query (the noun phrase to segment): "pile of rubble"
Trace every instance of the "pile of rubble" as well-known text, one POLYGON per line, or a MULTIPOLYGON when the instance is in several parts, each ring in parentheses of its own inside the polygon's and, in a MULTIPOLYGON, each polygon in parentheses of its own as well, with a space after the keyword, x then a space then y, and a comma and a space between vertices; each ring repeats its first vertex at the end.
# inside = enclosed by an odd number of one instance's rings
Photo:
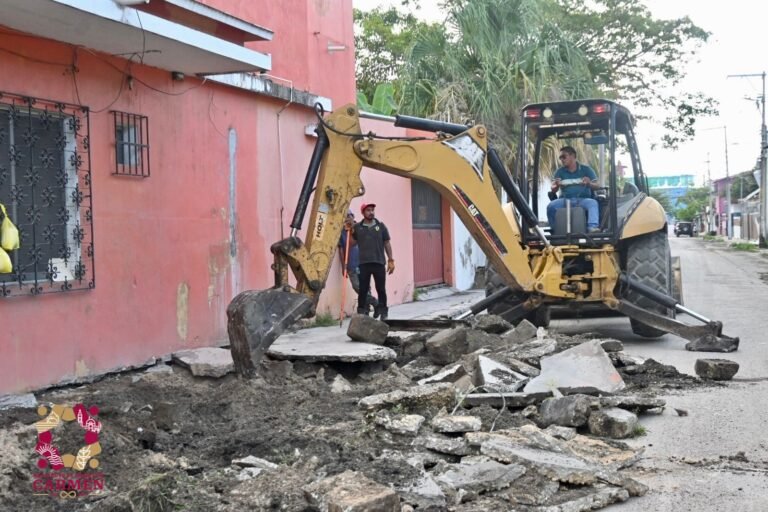
MULTIPOLYGON (((470 324, 427 334, 390 333, 387 325, 366 316, 353 316, 347 335, 353 340, 376 346, 364 354, 354 347, 333 356, 318 347, 302 354, 277 347, 268 353, 273 357, 321 365, 330 361, 395 361, 385 372, 405 377, 397 390, 362 397, 358 403, 368 428, 375 430, 383 448, 377 459, 390 468, 390 479, 374 481, 360 472, 350 470, 311 482, 302 488, 308 504, 320 510, 469 510, 536 510, 556 512, 591 510, 646 493, 647 487, 619 472, 639 459, 642 452, 616 440, 641 434, 637 414, 646 411, 660 412, 666 402, 650 395, 631 392, 622 376, 664 375, 668 381, 697 379, 679 374, 676 369, 625 354, 620 340, 550 336, 547 331, 524 321, 514 328, 500 317, 485 314, 470 324)), ((333 394, 353 393, 355 385, 339 373, 330 384, 333 394)), ((260 493, 251 489, 243 494, 251 499, 260 493)), ((643 381, 637 388, 647 389, 648 383, 643 381)))
MULTIPOLYGON (((347 339, 297 349, 290 341, 274 344, 255 379, 236 379, 228 350, 208 348, 174 354, 170 365, 161 364, 144 372, 120 375, 84 387, 50 391, 41 395, 41 402, 79 401, 100 404, 105 423, 103 460, 109 492, 84 498, 91 510, 129 510, 150 502, 154 510, 171 510, 182 505, 190 510, 423 511, 477 511, 498 510, 568 512, 591 510, 647 493, 647 488, 624 473, 643 453, 620 440, 643 434, 637 415, 661 412, 666 403, 654 395, 660 390, 710 384, 652 360, 645 360, 626 354, 620 341, 592 336, 571 337, 552 334, 525 321, 514 328, 499 317, 484 314, 468 324, 435 332, 390 332, 386 324, 364 316, 353 317, 347 339)), ((0 438, 21 457, 34 446, 34 404, 30 402, 10 414, 0 413, 0 438)), ((14 497, 13 507, 46 510, 31 497, 19 497, 31 476, 16 463, 5 468, 0 462, 0 497, 14 497)), ((697 365, 710 378, 721 378, 733 370, 728 361, 710 360, 697 365)))

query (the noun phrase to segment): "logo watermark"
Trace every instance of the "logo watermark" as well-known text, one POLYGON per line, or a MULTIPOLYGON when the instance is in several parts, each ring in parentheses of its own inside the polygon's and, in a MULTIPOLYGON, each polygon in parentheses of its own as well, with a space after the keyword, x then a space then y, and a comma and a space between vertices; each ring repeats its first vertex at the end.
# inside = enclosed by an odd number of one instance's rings
POLYGON ((38 434, 35 452, 39 455, 37 466, 41 471, 34 474, 32 484, 34 493, 55 496, 65 499, 70 499, 104 490, 104 474, 97 471, 101 463, 97 457, 102 451, 99 435, 102 429, 102 424, 97 418, 99 410, 97 406, 85 407, 82 403, 73 406, 54 405, 50 408, 43 406, 38 408, 38 415, 43 418, 34 424, 38 434), (76 421, 83 431, 83 445, 74 453, 62 453, 54 439, 54 431, 58 427, 72 421, 76 421))

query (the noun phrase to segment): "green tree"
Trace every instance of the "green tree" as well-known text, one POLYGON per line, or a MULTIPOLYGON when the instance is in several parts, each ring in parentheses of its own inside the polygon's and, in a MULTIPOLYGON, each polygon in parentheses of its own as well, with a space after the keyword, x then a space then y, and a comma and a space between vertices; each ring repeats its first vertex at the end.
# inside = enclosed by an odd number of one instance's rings
POLYGON ((708 39, 710 34, 685 17, 670 20, 656 19, 643 4, 634 0, 557 0, 563 11, 563 29, 570 34, 587 57, 591 73, 598 88, 608 96, 628 101, 637 107, 661 107, 668 113, 662 124, 666 131, 661 141, 666 147, 675 147, 695 134, 695 122, 699 117, 717 114, 715 100, 699 92, 682 92, 676 87, 685 75, 685 67, 680 63, 688 62, 708 39))
MULTIPOLYGON (((400 76, 401 85, 400 104, 403 112, 461 123, 474 122, 488 126, 495 145, 507 162, 511 162, 516 153, 521 107, 532 102, 594 96, 595 90, 585 56, 558 26, 558 16, 553 16, 552 2, 548 0, 446 0, 443 4, 446 15, 445 30, 420 32, 400 76)), ((549 148, 553 156, 555 148, 549 148)))
POLYGON ((368 112, 385 115, 392 115, 395 111, 397 107, 394 98, 394 86, 390 83, 381 83, 376 86, 371 102, 369 102, 365 94, 359 90, 357 92, 357 104, 359 108, 368 112))
POLYGON ((676 218, 683 221, 691 221, 704 210, 706 206, 710 204, 710 198, 711 192, 709 187, 700 187, 698 188, 692 188, 687 191, 685 195, 680 198, 678 202, 679 206, 675 211, 676 218))
MULTIPOLYGON (((357 89, 364 94, 366 98, 373 98, 378 85, 384 83, 395 83, 399 76, 409 50, 416 40, 416 34, 429 29, 432 25, 420 21, 412 14, 404 13, 393 7, 388 9, 377 8, 370 11, 361 11, 354 8, 353 15, 355 24, 356 70, 357 89)), ((410 8, 411 1, 403 4, 410 8)))
POLYGON ((638 107, 662 106, 669 114, 663 123, 667 130, 663 143, 671 147, 693 135, 696 118, 716 112, 712 99, 696 92, 667 93, 684 78, 684 67, 679 64, 688 60, 710 35, 686 18, 663 20, 653 18, 647 8, 635 0, 443 0, 442 5, 446 18, 442 24, 427 25, 395 10, 356 14, 360 36, 356 38, 358 49, 358 88, 371 98, 376 84, 385 81, 394 82, 394 95, 403 112, 458 122, 472 121, 487 124, 497 139, 496 144, 508 161, 515 152, 520 107, 529 102, 600 96, 629 102, 638 107))

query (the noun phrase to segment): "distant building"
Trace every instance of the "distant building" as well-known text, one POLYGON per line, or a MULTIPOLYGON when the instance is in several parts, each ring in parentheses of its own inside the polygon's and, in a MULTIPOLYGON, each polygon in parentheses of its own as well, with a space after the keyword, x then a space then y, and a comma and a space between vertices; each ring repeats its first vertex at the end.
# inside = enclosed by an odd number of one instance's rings
POLYGON ((647 177, 649 189, 653 191, 660 191, 665 193, 669 200, 672 208, 677 209, 679 205, 680 198, 685 195, 688 189, 695 187, 695 175, 691 174, 679 174, 681 175, 651 177, 647 177))

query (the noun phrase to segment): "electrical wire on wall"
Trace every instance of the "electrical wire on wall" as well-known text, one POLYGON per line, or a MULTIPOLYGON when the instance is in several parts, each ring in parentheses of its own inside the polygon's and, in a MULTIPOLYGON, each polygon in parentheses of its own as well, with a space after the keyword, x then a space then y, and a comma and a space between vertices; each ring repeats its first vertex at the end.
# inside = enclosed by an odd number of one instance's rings
MULTIPOLYGON (((121 78, 116 95, 104 108, 91 109, 91 113, 98 113, 108 110, 120 99, 127 86, 131 89, 133 81, 155 92, 170 96, 180 96, 200 87, 207 83, 207 78, 203 78, 199 83, 181 91, 169 91, 161 89, 134 75, 131 71, 132 60, 136 58, 143 65, 145 55, 157 50, 146 50, 146 34, 142 26, 142 51, 131 53, 126 59, 126 67, 122 69, 106 57, 88 48, 50 40, 55 43, 68 46, 72 49, 72 56, 69 62, 63 62, 43 59, 23 53, 14 49, 0 47, 0 52, 8 54, 36 64, 47 65, 64 68, 64 74, 71 74, 73 87, 75 97, 79 105, 84 105, 81 95, 81 89, 77 76, 80 70, 78 65, 79 51, 85 51, 121 74, 121 78)), ((45 38, 21 33, 0 28, 0 34, 8 36, 40 40, 45 38)), ((126 58, 119 55, 112 56, 126 58)))

